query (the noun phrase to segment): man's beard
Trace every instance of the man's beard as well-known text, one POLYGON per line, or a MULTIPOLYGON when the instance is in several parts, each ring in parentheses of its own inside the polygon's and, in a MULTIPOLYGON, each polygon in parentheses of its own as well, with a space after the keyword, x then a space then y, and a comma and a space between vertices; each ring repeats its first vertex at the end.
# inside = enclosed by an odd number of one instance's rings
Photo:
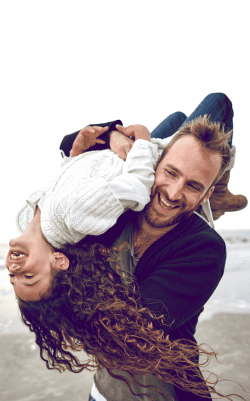
POLYGON ((144 216, 146 221, 151 227, 156 228, 163 228, 172 226, 177 224, 191 216, 192 214, 198 207, 201 203, 203 199, 203 197, 195 206, 195 207, 190 210, 185 210, 186 208, 186 204, 185 202, 181 202, 178 211, 174 216, 170 217, 165 216, 165 220, 163 216, 163 215, 158 212, 157 211, 153 205, 154 198, 155 199, 158 195, 158 187, 157 187, 153 196, 151 200, 145 207, 143 211, 144 216))

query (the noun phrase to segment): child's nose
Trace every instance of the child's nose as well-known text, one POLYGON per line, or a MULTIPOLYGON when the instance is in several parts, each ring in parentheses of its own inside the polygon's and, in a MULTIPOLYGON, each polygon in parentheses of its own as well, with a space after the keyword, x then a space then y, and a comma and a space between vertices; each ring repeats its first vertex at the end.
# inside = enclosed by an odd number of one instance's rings
POLYGON ((10 272, 13 273, 20 272, 21 270, 21 266, 18 266, 14 263, 12 263, 8 266, 10 267, 7 267, 10 272))

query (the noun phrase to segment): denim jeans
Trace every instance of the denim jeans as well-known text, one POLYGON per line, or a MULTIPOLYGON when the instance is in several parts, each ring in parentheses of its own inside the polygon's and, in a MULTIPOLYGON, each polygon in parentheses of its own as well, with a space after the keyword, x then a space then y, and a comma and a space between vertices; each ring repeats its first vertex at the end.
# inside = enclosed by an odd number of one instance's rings
MULTIPOLYGON (((234 114, 231 101, 225 94, 221 93, 212 93, 207 96, 203 100, 188 118, 184 113, 180 112, 176 112, 170 115, 157 126, 151 133, 151 137, 156 138, 164 138, 172 136, 176 132, 186 123, 198 117, 206 114, 210 115, 212 121, 218 121, 225 124, 225 133, 233 129, 233 118, 234 114)), ((232 148, 232 136, 229 143, 232 148)))

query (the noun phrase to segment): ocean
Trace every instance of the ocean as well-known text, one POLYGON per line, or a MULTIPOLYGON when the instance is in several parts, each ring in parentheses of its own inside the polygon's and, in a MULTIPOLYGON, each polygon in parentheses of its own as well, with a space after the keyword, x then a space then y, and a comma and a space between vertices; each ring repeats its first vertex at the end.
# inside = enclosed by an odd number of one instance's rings
MULTIPOLYGON (((202 314, 200 315, 199 322, 210 319, 217 313, 221 312, 236 313, 250 313, 250 230, 236 230, 233 229, 229 230, 218 230, 219 234, 223 237, 226 243, 227 251, 227 261, 224 275, 213 295, 208 301, 202 314)), ((8 248, 8 244, 0 244, 0 334, 23 332, 27 332, 27 328, 20 322, 19 316, 13 289, 9 281, 8 272, 4 264, 8 248)))

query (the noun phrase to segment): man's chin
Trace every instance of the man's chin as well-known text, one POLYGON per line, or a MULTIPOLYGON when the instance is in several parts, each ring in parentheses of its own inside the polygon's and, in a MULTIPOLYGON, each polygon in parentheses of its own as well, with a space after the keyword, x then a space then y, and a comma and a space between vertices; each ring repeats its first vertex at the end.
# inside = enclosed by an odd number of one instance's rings
POLYGON ((147 207, 144 210, 144 214, 147 224, 154 228, 165 228, 170 227, 179 223, 189 217, 193 212, 193 210, 189 211, 182 211, 177 213, 176 215, 168 217, 161 214, 157 213, 157 211, 150 207, 145 206, 147 207))

